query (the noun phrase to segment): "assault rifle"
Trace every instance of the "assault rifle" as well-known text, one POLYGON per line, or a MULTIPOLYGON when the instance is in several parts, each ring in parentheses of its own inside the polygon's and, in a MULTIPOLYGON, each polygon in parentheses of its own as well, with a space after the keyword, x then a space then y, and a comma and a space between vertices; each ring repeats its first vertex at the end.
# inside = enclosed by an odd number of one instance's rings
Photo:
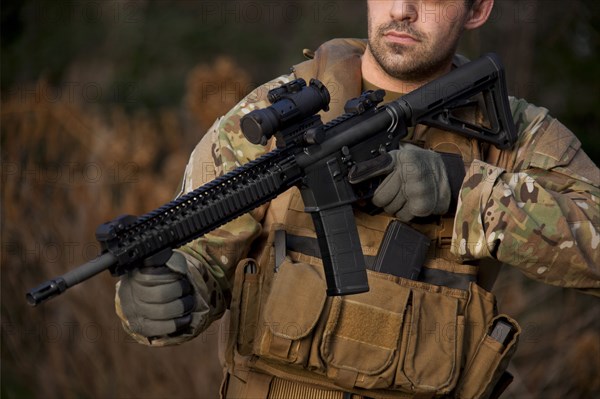
POLYGON ((388 104, 379 106, 384 94, 382 90, 368 91, 346 103, 345 114, 324 125, 317 112, 328 109, 330 97, 327 87, 313 78, 308 85, 300 78, 270 91, 267 96, 272 105, 252 112, 242 118, 240 126, 246 138, 252 143, 265 145, 273 135, 276 139, 276 149, 142 216, 122 216, 97 227, 96 238, 101 244, 102 252, 97 258, 80 266, 33 289, 26 296, 30 305, 36 305, 107 269, 117 276, 141 265, 144 259, 164 251, 176 248, 201 236, 269 201, 294 186, 299 187, 306 207, 314 222, 326 277, 328 295, 347 295, 368 291, 368 284, 364 261, 353 213, 353 203, 370 197, 382 177, 361 181, 358 177, 393 150, 407 134, 407 127, 423 124, 437 127, 483 141, 501 148, 510 148, 516 140, 516 132, 509 107, 502 63, 495 54, 488 54, 477 60, 466 64, 406 95, 388 104), (476 125, 460 118, 457 113, 461 108, 472 105, 475 100, 483 104, 488 120, 485 126, 476 125))

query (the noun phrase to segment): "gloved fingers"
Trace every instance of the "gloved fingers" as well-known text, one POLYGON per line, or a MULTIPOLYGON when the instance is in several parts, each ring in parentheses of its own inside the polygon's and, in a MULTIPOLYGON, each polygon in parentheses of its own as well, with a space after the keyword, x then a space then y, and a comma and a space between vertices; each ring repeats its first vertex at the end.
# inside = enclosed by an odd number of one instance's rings
POLYGON ((150 276, 160 276, 165 275, 174 274, 174 272, 166 266, 163 264, 164 265, 152 266, 146 266, 135 269, 137 271, 142 274, 151 278, 150 276))
POLYGON ((158 286, 171 283, 182 279, 182 275, 174 272, 166 266, 161 266, 157 267, 144 267, 130 271, 127 276, 133 281, 140 285, 152 287, 153 286, 158 286))
POLYGON ((436 183, 438 187, 436 201, 434 207, 433 213, 438 214, 442 214, 447 212, 450 206, 452 198, 452 193, 449 180, 448 181, 446 170, 443 168, 437 176, 436 183))
POLYGON ((135 305, 135 311, 138 316, 145 319, 156 320, 163 320, 175 319, 183 316, 194 310, 195 306, 195 298, 191 295, 186 296, 167 303, 155 304, 143 302, 138 300, 135 305))
POLYGON ((400 145, 399 149, 389 153, 394 160, 394 170, 387 176, 376 190, 372 199, 373 204, 383 209, 386 213, 394 215, 403 222, 409 221, 415 217, 424 217, 434 214, 443 214, 447 212, 450 205, 451 195, 445 166, 441 154, 406 143, 400 145))
POLYGON ((407 198, 409 198, 406 208, 409 209, 413 216, 422 217, 431 215, 435 210, 435 206, 438 201, 438 196, 437 187, 425 184, 413 184, 411 185, 407 185, 404 189, 407 198))
POLYGON ((411 178, 404 180, 407 182, 402 186, 402 190, 408 198, 417 198, 421 199, 425 198, 429 201, 434 201, 429 199, 437 197, 437 194, 435 192, 437 188, 435 183, 435 179, 430 176, 419 175, 418 178, 411 178))
POLYGON ((141 318, 132 323, 129 323, 130 329, 134 332, 142 335, 146 337, 159 337, 174 333, 188 327, 192 320, 191 315, 186 315, 176 319, 168 320, 154 320, 141 318))
POLYGON ((372 199, 372 203, 376 206, 384 209, 393 201, 397 194, 400 189, 402 182, 400 181, 400 177, 398 171, 394 170, 382 181, 375 191, 372 199))
MULTIPOLYGON (((134 291, 143 286, 135 283, 132 279, 127 276, 123 276, 120 282, 117 286, 117 301, 119 310, 117 312, 120 316, 127 324, 131 330, 146 337, 158 337, 173 333, 190 326, 193 320, 192 313, 196 307, 196 301, 191 288, 182 288, 181 284, 185 279, 176 280, 176 284, 180 285, 177 291, 186 292, 182 297, 166 303, 154 304, 145 302, 135 295, 134 291)), ((147 290, 156 289, 160 287, 142 287, 147 290)), ((191 285, 187 281, 186 285, 191 285)))
POLYGON ((394 197, 390 203, 389 203, 384 207, 383 208, 385 212, 391 215, 395 214, 397 211, 404 207, 407 201, 407 197, 403 194, 402 190, 401 190, 397 192, 395 197, 394 197))
POLYGON ((187 260, 183 254, 176 250, 175 249, 172 253, 171 257, 167 260, 166 265, 171 271, 187 276, 188 272, 187 260))
POLYGON ((178 331, 188 327, 191 323, 193 319, 191 314, 187 314, 174 320, 175 326, 176 331, 178 331))
POLYGON ((192 293, 192 288, 190 282, 186 279, 181 278, 181 279, 164 284, 153 286, 139 284, 133 280, 131 285, 134 297, 143 302, 153 304, 161 304, 168 303, 182 297, 192 293))
POLYGON ((395 217, 402 222, 406 223, 413 219, 415 216, 411 211, 408 206, 404 206, 403 208, 399 210, 395 213, 395 217))
POLYGON ((398 168, 402 170, 402 176, 405 182, 417 182, 434 178, 438 163, 441 162, 441 157, 435 152, 430 150, 426 150, 416 146, 408 144, 403 144, 397 154, 397 162, 398 168))

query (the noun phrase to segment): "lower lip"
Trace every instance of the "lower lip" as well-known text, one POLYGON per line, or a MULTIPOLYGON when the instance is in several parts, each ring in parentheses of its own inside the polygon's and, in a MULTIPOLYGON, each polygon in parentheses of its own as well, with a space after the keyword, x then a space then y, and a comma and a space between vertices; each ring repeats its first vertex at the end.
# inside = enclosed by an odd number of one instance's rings
POLYGON ((402 36, 386 35, 385 38, 390 42, 400 44, 414 44, 418 41, 410 37, 402 36))

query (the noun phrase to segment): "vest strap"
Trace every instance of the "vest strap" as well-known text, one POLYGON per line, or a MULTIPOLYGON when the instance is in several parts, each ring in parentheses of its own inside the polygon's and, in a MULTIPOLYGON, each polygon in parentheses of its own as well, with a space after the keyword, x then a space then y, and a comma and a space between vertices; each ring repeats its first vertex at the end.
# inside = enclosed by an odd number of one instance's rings
MULTIPOLYGON (((423 267, 420 276, 419 280, 428 283, 463 290, 468 290, 470 282, 476 282, 476 276, 471 274, 452 272, 444 270, 423 267)), ((287 251, 295 252, 316 258, 321 258, 317 240, 316 238, 299 236, 285 233, 285 238, 280 241, 285 243, 287 251)), ((365 261, 367 268, 371 268, 376 257, 365 255, 365 261)), ((282 234, 285 231, 281 230, 282 234)))

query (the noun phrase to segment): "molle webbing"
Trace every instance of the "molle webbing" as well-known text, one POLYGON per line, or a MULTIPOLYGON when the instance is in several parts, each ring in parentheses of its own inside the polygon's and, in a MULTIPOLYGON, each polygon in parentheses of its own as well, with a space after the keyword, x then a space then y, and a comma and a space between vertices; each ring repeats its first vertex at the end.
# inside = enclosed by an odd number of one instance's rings
POLYGON ((275 377, 272 382, 267 399, 361 399, 366 397, 340 391, 319 389, 307 384, 302 384, 287 380, 275 377))
POLYGON ((236 399, 240 398, 255 399, 371 399, 367 397, 338 390, 317 387, 313 385, 301 383, 260 373, 249 371, 245 382, 236 377, 229 375, 226 379, 223 388, 224 399, 236 399))

